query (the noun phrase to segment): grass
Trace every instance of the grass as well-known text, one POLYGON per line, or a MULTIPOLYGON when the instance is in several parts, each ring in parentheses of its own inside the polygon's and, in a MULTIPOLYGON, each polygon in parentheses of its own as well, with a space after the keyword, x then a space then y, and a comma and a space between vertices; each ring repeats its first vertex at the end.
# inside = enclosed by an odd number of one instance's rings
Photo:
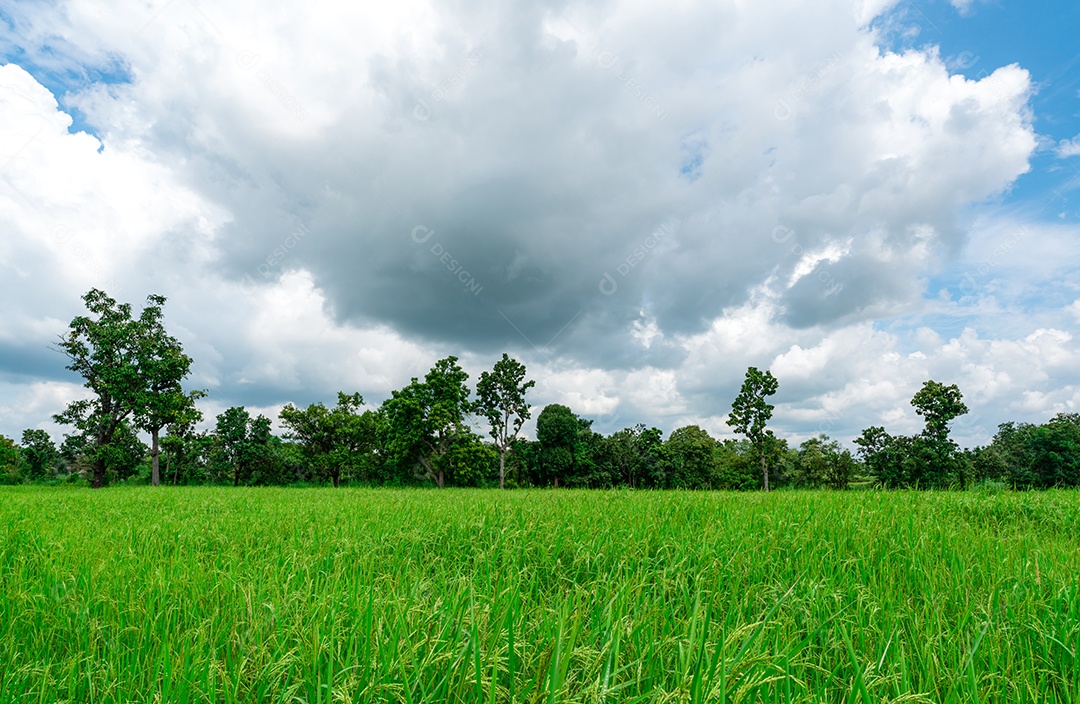
POLYGON ((1080 495, 1074 492, 990 493, 777 492, 773 494, 182 488, 113 489, 11 488, 0 489, 0 702, 438 702, 1059 702, 1080 704, 1080 495))

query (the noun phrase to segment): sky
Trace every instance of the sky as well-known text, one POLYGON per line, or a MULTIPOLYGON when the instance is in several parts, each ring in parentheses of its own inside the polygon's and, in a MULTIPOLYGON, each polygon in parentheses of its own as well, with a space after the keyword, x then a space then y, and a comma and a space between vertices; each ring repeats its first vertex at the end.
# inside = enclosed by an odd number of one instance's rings
POLYGON ((710 0, 499 3, 486 0, 406 0, 384 3, 145 0, 134 3, 13 1, 0 7, 0 433, 14 438, 36 426, 62 436, 50 417, 87 392, 55 345, 92 287, 139 308, 149 294, 166 295, 165 323, 195 361, 188 387, 206 389, 206 422, 234 404, 275 417, 283 404, 333 403, 338 391, 359 391, 373 408, 446 355, 457 355, 473 382, 505 352, 527 364, 534 410, 563 402, 605 434, 640 422, 668 431, 695 423, 719 438, 735 437, 725 422, 748 365, 770 370, 780 380, 771 427, 794 444, 823 432, 846 443, 871 424, 910 434, 922 428, 909 400, 927 379, 958 385, 971 412, 953 424, 962 446, 985 445, 1005 421, 1044 422, 1059 412, 1080 412, 1080 124, 1080 7, 1073 0, 1024 3, 1001 0, 710 0))

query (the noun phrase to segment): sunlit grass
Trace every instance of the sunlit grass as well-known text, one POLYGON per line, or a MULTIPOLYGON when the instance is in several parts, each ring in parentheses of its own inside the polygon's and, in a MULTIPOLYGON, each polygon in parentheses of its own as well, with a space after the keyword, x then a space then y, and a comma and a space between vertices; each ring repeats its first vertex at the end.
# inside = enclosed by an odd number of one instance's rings
POLYGON ((812 492, 760 494, 533 491, 166 488, 87 490, 13 488, 0 491, 0 702, 336 702, 340 701, 465 702, 1080 702, 1080 498, 1078 494, 812 492))

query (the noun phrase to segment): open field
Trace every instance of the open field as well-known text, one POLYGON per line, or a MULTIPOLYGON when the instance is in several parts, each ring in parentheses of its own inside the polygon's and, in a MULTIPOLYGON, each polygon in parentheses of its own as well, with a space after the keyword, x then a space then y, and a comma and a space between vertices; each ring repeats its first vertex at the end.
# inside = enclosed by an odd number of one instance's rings
POLYGON ((847 701, 1080 702, 1080 494, 1070 491, 1032 494, 824 492, 756 494, 537 491, 123 488, 98 491, 16 487, 0 491, 0 702, 322 702, 341 701, 584 702, 847 701))

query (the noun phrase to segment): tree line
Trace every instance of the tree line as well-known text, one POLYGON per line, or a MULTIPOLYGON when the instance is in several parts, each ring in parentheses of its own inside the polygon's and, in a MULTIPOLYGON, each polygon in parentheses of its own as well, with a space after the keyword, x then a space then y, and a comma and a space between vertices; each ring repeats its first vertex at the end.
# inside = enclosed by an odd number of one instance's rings
POLYGON ((271 420, 237 405, 219 414, 210 430, 197 430, 203 418, 195 404, 206 392, 182 388, 193 363, 163 324, 164 297, 151 295, 140 314, 95 288, 83 297, 89 315, 77 316, 57 345, 91 392, 88 399, 73 402, 53 420, 71 428, 58 447, 43 429, 26 429, 20 442, 0 436, 0 482, 85 481, 96 488, 110 483, 272 485, 319 484, 462 486, 768 490, 772 488, 964 488, 978 483, 1028 488, 1080 485, 1080 414, 1061 414, 1043 425, 1004 423, 989 445, 962 451, 950 436, 950 422, 968 412, 958 387, 928 380, 910 401, 925 429, 915 436, 891 435, 881 426, 868 427, 855 441, 855 454, 823 434, 792 446, 767 427, 774 408, 768 401, 780 384, 771 372, 749 367, 727 422, 743 438, 718 440, 697 425, 678 428, 665 439, 660 429, 639 424, 605 435, 592 430, 592 422, 561 403, 545 406, 536 417, 536 440, 521 437, 521 428, 532 416, 526 396, 533 385, 523 364, 506 354, 478 378, 474 392, 456 356, 438 360, 422 379, 414 378, 377 408, 366 407, 361 394, 340 392, 334 405, 285 406, 277 417, 285 433, 276 436, 271 420))

